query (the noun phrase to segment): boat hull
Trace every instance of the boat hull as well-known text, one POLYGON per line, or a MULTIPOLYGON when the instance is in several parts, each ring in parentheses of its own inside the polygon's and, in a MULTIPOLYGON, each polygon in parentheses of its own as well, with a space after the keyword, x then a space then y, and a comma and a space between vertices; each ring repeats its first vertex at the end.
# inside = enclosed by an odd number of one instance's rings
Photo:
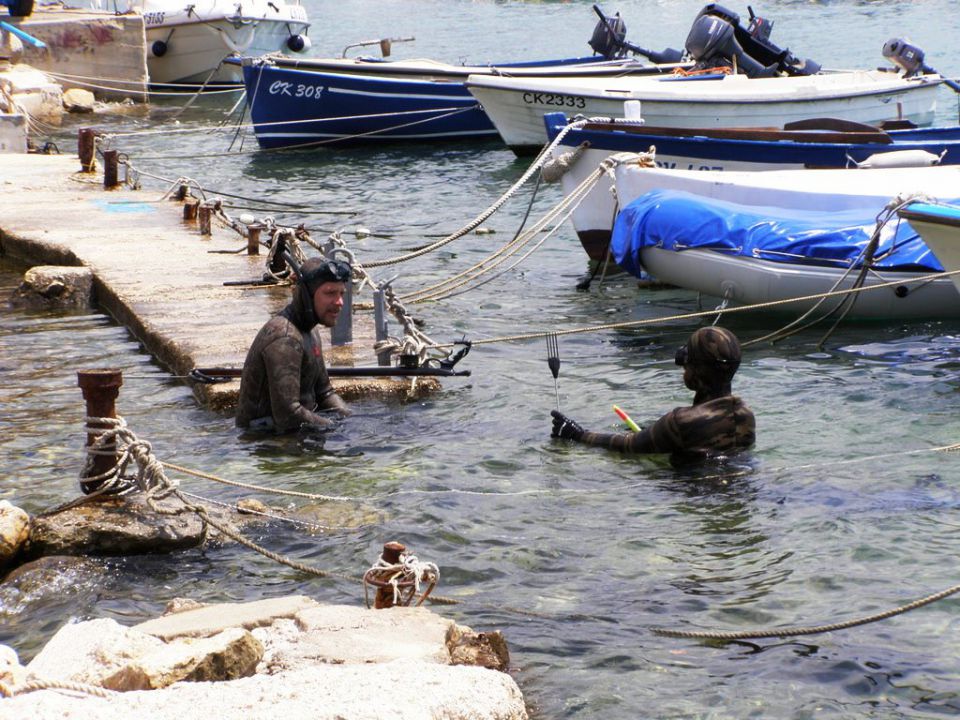
MULTIPOLYGON (((620 152, 645 152, 655 147, 654 163, 658 168, 688 170, 727 171, 767 171, 812 168, 846 168, 890 152, 921 151, 940 157, 940 164, 960 164, 960 128, 927 128, 876 133, 888 137, 890 142, 841 142, 725 139, 702 136, 681 137, 659 134, 644 126, 631 133, 628 129, 612 130, 570 129, 552 153, 556 158, 585 143, 589 145, 561 179, 564 193, 569 194, 611 155, 620 152)), ((570 219, 586 253, 593 260, 604 260, 617 207, 612 179, 604 176, 574 211, 570 219)), ((548 139, 553 140, 567 124, 562 115, 552 122, 547 116, 548 139)))
MULTIPOLYGON (((949 205, 933 205, 925 203, 916 203, 908 206, 899 212, 900 217, 908 221, 935 255, 946 271, 954 272, 960 270, 960 207, 949 205)), ((950 276, 952 281, 960 292, 960 274, 950 276)))
POLYGON ((248 105, 259 144, 264 149, 330 144, 338 145, 406 141, 479 139, 496 139, 496 131, 476 101, 460 83, 437 81, 415 81, 328 73, 306 72, 244 60, 243 70, 248 105))
POLYGON ((547 141, 543 114, 560 111, 588 116, 623 118, 623 102, 637 100, 647 124, 665 127, 729 128, 759 126, 776 127, 814 117, 834 117, 873 125, 890 119, 907 119, 924 126, 934 120, 939 76, 927 76, 906 80, 894 74, 875 71, 850 71, 811 76, 750 79, 741 75, 719 76, 691 81, 669 76, 572 81, 559 79, 534 79, 470 76, 466 86, 481 103, 506 144, 518 154, 536 153, 547 141))
POLYGON ((182 83, 197 83, 238 84, 242 82, 242 72, 238 66, 224 63, 224 59, 239 54, 260 55, 285 51, 288 38, 293 34, 306 34, 309 23, 283 19, 249 18, 242 22, 222 18, 168 25, 148 27, 146 34, 148 51, 147 64, 151 84, 182 83), (153 50, 158 42, 164 43, 165 51, 159 57, 153 50))
MULTIPOLYGON (((773 302, 828 292, 839 282, 838 291, 851 287, 853 276, 841 280, 844 270, 793 265, 750 258, 734 257, 715 251, 695 249, 679 252, 657 248, 644 248, 641 252, 642 262, 651 275, 660 281, 697 291, 719 302, 725 297, 733 306, 773 302)), ((939 278, 932 281, 916 281, 923 273, 886 272, 881 274, 872 273, 864 285, 870 286, 897 280, 897 285, 858 293, 847 317, 851 319, 886 320, 960 318, 960 293, 949 278, 939 278)), ((804 300, 767 308, 771 312, 798 314, 812 308, 817 300, 804 300)), ((820 308, 825 312, 841 301, 841 296, 827 300, 820 308)))

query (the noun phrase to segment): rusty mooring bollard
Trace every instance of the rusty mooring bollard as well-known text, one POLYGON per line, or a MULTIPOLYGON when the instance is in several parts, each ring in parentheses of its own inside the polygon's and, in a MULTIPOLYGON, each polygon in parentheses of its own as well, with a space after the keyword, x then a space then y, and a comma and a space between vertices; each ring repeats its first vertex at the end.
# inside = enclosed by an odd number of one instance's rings
MULTIPOLYGON (((78 383, 86 403, 86 417, 91 418, 117 418, 115 402, 122 384, 122 371, 107 369, 105 370, 90 370, 78 372, 78 383)), ((94 477, 104 474, 116 465, 115 445, 108 444, 102 448, 102 454, 94 455, 84 474, 88 477, 94 477)), ((108 424, 89 421, 87 425, 88 432, 86 446, 91 447, 102 433, 95 431, 110 429, 108 424)), ((81 491, 88 494, 97 490, 102 484, 103 480, 91 481, 80 480, 81 491)))
POLYGON ((247 238, 247 251, 248 255, 260 255, 260 236, 263 226, 258 223, 254 223, 247 226, 248 235, 247 238))
POLYGON ((183 219, 187 222, 195 222, 197 218, 199 204, 199 200, 197 198, 188 196, 184 199, 183 212, 183 219))
MULTIPOLYGON (((388 583, 378 586, 374 602, 374 609, 380 609, 389 608, 395 606, 393 587, 388 583)), ((386 562, 392 565, 399 564, 401 554, 406 551, 406 546, 398 542, 389 542, 384 544, 381 558, 386 562)), ((370 580, 376 584, 380 584, 375 581, 386 582, 388 579, 391 571, 382 571, 379 573, 371 573, 371 575, 377 574, 381 577, 371 577, 370 580)))
POLYGON ((91 128, 81 128, 78 132, 78 153, 81 164, 81 172, 91 173, 95 171, 95 153, 96 131, 91 128))
POLYGON ((103 152, 104 162, 104 177, 103 181, 104 189, 112 189, 119 185, 118 176, 118 158, 119 154, 117 150, 107 150, 103 152))
POLYGON ((200 234, 207 236, 211 235, 211 223, 212 207, 207 203, 205 202, 200 204, 199 209, 199 224, 200 234))

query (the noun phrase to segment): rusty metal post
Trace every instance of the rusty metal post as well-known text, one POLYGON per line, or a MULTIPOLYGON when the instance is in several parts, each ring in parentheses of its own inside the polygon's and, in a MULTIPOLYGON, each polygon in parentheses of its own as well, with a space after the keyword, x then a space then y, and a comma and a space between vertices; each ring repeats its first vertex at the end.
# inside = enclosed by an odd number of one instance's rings
MULTIPOLYGON (((400 555, 406 551, 406 546, 399 542, 394 541, 383 544, 382 560, 393 565, 400 563, 400 555)), ((393 589, 389 584, 384 587, 378 587, 374 602, 374 609, 382 609, 389 608, 394 606, 394 594, 393 589)))
POLYGON ((111 189, 119 185, 118 176, 118 160, 119 152, 116 150, 107 150, 103 152, 104 160, 104 177, 103 181, 104 189, 111 189))
POLYGON ((186 183, 181 183, 178 187, 174 197, 178 201, 185 201, 190 194, 189 187, 186 183))
POLYGON ((200 204, 199 209, 199 224, 200 234, 206 236, 211 236, 211 206, 205 202, 200 204))
POLYGON ((247 238, 247 254, 251 256, 260 254, 260 236, 263 226, 257 223, 253 223, 247 226, 248 235, 247 238))
POLYGON ((199 199, 192 197, 186 197, 184 201, 183 210, 183 219, 187 222, 195 222, 197 218, 199 203, 199 199))
MULTIPOLYGON (((78 372, 78 383, 86 403, 86 417, 91 418, 116 418, 116 409, 115 402, 122 384, 122 371, 107 369, 105 370, 91 370, 78 372)), ((116 465, 115 446, 106 445, 103 449, 103 454, 95 455, 86 470, 85 476, 94 477, 106 473, 116 465), (111 455, 111 446, 114 451, 111 455)), ((96 431, 109 429, 110 425, 90 421, 87 426, 88 432, 86 446, 90 447, 102 433, 96 431)), ((81 491, 88 495, 99 488, 103 481, 80 481, 81 491)))
POLYGON ((95 144, 96 132, 91 128, 81 128, 78 132, 78 153, 81 164, 81 172, 92 173, 95 169, 95 144))

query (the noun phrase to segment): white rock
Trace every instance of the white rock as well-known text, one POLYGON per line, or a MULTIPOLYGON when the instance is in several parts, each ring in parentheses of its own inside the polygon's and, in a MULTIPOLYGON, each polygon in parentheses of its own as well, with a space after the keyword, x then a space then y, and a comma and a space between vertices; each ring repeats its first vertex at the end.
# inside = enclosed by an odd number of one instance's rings
POLYGON ((6 567, 29 537, 30 525, 30 518, 26 512, 3 499, 0 503, 0 568, 6 567))
POLYGON ((93 113, 96 102, 94 95, 91 91, 80 88, 72 88, 65 91, 62 98, 63 105, 65 110, 72 113, 93 113))
POLYGON ((0 683, 8 688, 15 688, 21 685, 25 682, 27 675, 26 669, 20 664, 18 656, 14 649, 5 645, 0 645, 0 683))

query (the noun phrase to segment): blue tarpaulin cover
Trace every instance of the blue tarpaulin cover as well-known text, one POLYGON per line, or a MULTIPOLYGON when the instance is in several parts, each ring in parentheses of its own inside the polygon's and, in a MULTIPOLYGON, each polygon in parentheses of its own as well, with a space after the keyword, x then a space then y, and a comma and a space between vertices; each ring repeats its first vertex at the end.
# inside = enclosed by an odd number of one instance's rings
MULTIPOLYGON (((653 190, 633 201, 619 213, 613 231, 610 251, 619 265, 636 276, 641 277, 640 250, 645 247, 656 247, 678 251, 697 248, 777 262, 845 268, 851 266, 867 245, 875 229, 876 217, 883 207, 867 212, 860 210, 832 212, 741 205, 674 190, 653 190)), ((936 272, 944 270, 933 254, 908 223, 895 217, 882 230, 874 266, 886 270, 936 272)))

